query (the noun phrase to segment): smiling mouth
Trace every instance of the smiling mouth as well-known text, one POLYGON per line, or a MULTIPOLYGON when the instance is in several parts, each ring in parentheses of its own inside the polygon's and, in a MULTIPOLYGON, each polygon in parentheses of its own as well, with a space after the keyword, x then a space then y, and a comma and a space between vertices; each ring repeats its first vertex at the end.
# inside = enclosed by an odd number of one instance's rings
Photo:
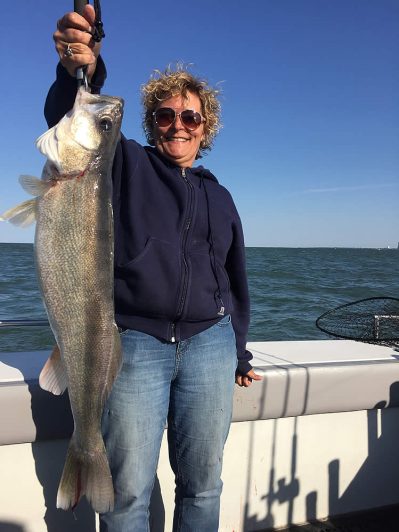
POLYGON ((186 142, 190 140, 190 139, 179 137, 164 137, 166 141, 171 142, 186 142))

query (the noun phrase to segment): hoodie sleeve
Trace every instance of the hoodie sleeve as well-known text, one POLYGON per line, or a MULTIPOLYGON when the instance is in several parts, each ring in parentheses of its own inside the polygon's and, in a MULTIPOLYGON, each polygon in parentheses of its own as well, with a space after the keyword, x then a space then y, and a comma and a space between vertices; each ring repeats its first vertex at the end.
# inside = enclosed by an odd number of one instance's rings
MULTIPOLYGON (((46 99, 44 111, 45 118, 49 127, 56 125, 63 116, 73 107, 77 90, 77 83, 76 78, 70 76, 66 69, 59 62, 56 72, 56 80, 50 88, 46 99)), ((93 94, 99 94, 106 78, 106 67, 100 55, 97 60, 97 66, 90 83, 90 89, 93 94)))
POLYGON ((246 344, 250 318, 250 303, 247 278, 244 240, 241 222, 238 213, 233 225, 233 241, 229 250, 225 267, 229 277, 232 298, 234 309, 232 313, 232 322, 236 337, 238 364, 237 370, 242 374, 245 374, 253 368, 249 361, 253 358, 252 354, 246 349, 246 344))

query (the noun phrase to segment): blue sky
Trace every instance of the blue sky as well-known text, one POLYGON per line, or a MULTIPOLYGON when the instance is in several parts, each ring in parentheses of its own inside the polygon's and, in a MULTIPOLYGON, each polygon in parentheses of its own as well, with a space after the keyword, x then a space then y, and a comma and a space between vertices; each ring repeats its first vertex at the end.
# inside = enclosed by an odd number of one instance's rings
MULTIPOLYGON (((399 239, 399 4, 396 0, 204 0, 200 2, 174 1, 133 2, 129 0, 101 0, 106 37, 103 44, 103 54, 109 72, 105 92, 124 97, 126 102, 123 132, 143 143, 139 89, 154 69, 179 61, 193 64, 191 71, 222 87, 223 128, 211 153, 202 161, 232 193, 241 216, 248 246, 305 246, 396 247, 399 239)), ((53 79, 57 60, 52 39, 56 21, 63 13, 72 9, 73 1, 26 0, 22 2, 9 2, 4 12, 0 43, 3 83, 1 87, 2 117, 0 212, 28 198, 17 182, 19 174, 40 175, 44 160, 33 142, 46 128, 42 110, 46 93, 53 79)), ((33 242, 34 229, 16 229, 2 221, 0 225, 0 242, 33 242)))

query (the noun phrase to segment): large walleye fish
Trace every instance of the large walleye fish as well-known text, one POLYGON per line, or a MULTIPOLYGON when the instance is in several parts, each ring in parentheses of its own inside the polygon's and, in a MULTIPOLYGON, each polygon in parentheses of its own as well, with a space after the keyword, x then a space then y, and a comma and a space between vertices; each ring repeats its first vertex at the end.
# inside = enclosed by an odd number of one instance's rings
POLYGON ((42 370, 39 381, 42 388, 58 395, 68 389, 75 424, 57 496, 57 507, 65 509, 75 506, 84 493, 96 512, 105 512, 113 509, 114 501, 113 484, 101 431, 101 419, 104 405, 120 367, 121 355, 120 339, 114 319, 113 292, 113 225, 111 201, 112 186, 111 179, 112 162, 119 137, 123 110, 123 100, 111 96, 93 95, 79 88, 73 109, 63 117, 59 123, 41 136, 36 143, 38 148, 48 159, 44 167, 41 179, 22 175, 20 181, 24 189, 37 197, 5 212, 2 217, 17 225, 25 226, 36 219, 35 258, 39 283, 51 327, 58 344, 42 370))

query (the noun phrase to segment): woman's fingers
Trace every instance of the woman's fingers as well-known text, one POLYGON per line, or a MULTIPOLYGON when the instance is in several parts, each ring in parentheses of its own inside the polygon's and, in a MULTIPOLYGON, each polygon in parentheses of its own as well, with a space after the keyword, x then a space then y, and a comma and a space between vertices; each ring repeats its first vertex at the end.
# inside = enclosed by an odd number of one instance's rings
POLYGON ((87 31, 91 32, 91 29, 95 22, 95 12, 93 7, 89 3, 85 8, 83 15, 73 12, 68 13, 58 20, 57 25, 57 29, 62 32, 67 29, 71 28, 83 31, 87 31))
POLYGON ((88 74, 90 78, 95 69, 96 62, 100 49, 100 45, 94 41, 91 34, 95 19, 94 7, 88 4, 85 8, 82 16, 74 12, 65 14, 57 23, 57 29, 53 35, 55 46, 61 62, 71 76, 75 76, 76 69, 89 64, 88 74))
POLYGON ((85 32, 78 30, 69 29, 62 32, 57 30, 54 34, 53 37, 57 51, 58 52, 58 43, 64 44, 62 43, 77 44, 75 45, 81 44, 93 50, 95 43, 90 33, 85 32))
POLYGON ((243 387, 249 387, 252 383, 253 380, 258 381, 262 380, 263 377, 255 373, 256 372, 252 369, 245 375, 243 375, 239 373, 236 374, 236 379, 235 381, 238 386, 243 387))
POLYGON ((75 69, 81 66, 92 64, 97 60, 91 48, 83 44, 79 43, 72 43, 64 41, 57 41, 56 48, 58 53, 61 61, 64 66, 69 67, 75 69))

